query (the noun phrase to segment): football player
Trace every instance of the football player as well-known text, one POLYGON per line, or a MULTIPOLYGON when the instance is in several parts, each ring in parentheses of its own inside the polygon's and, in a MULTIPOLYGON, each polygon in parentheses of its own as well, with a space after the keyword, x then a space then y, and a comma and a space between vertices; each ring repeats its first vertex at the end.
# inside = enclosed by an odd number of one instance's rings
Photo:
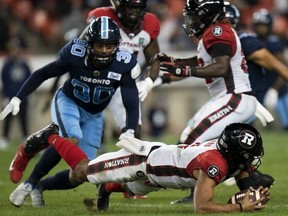
MULTIPOLYGON (((211 140, 201 143, 197 142, 190 145, 185 144, 177 145, 169 145, 159 142, 150 142, 144 141, 125 135, 120 136, 120 140, 116 145, 122 149, 117 151, 103 154, 93 160, 89 160, 85 154, 78 146, 59 136, 57 132, 58 127, 54 122, 45 128, 35 133, 28 139, 24 151, 36 153, 49 143, 62 157, 72 169, 71 178, 78 179, 78 181, 87 181, 98 186, 97 209, 103 211, 108 209, 110 196, 114 192, 119 192, 128 191, 129 193, 142 195, 165 188, 183 189, 184 188, 195 188, 194 199, 194 213, 228 212, 251 212, 257 210, 263 209, 265 205, 257 205, 262 201, 269 198, 269 189, 261 187, 259 189, 265 196, 255 201, 250 201, 248 191, 241 203, 233 204, 220 203, 213 201, 215 187, 231 176, 238 179, 240 190, 249 189, 249 173, 257 169, 260 165, 264 152, 262 140, 260 133, 253 127, 249 125, 241 123, 233 123, 225 127, 218 139, 211 140)), ((18 207, 23 204, 16 201, 17 194, 15 190, 10 196, 9 200, 14 205, 18 207)))
MULTIPOLYGON (((120 46, 126 48, 131 52, 136 54, 143 73, 142 74, 137 81, 137 85, 139 93, 139 99, 143 102, 152 88, 154 80, 159 76, 159 62, 155 61, 151 64, 150 61, 159 51, 159 45, 157 40, 160 30, 160 21, 155 15, 147 11, 148 0, 110 0, 112 7, 101 7, 90 11, 87 20, 88 22, 99 16, 108 16, 118 24, 122 38, 120 46), (149 65, 149 76, 146 77, 145 72, 145 68, 149 65)), ((117 125, 122 131, 125 130, 126 125, 125 120, 126 113, 121 99, 120 90, 119 88, 116 92, 109 105, 109 109, 110 109, 117 125)), ((136 135, 139 139, 141 132, 141 111, 140 114, 136 135)))
MULTIPOLYGON (((157 54, 155 58, 161 62, 161 70, 171 75, 182 78, 191 76, 205 79, 208 90, 212 98, 201 107, 199 111, 190 120, 187 126, 181 134, 180 143, 190 144, 194 142, 203 142, 218 137, 227 124, 235 122, 247 122, 255 113, 259 113, 264 125, 273 120, 272 116, 257 100, 253 94, 250 82, 245 58, 242 53, 241 43, 237 34, 232 27, 229 21, 225 16, 224 4, 223 0, 201 1, 188 0, 185 6, 183 14, 185 22, 183 26, 189 36, 195 37, 199 40, 198 45, 198 52, 197 56, 186 59, 173 58, 164 54, 157 54)), ((175 202, 174 203, 193 201, 193 193, 189 196, 175 202)), ((161 80, 168 83, 172 79, 169 77, 161 80)))
POLYGON ((284 56, 285 46, 285 42, 272 32, 273 28, 273 18, 269 11, 265 9, 261 9, 254 12, 252 19, 253 29, 259 39, 266 49, 270 51, 278 60, 271 63, 270 59, 266 64, 271 65, 270 68, 265 67, 264 75, 258 73, 252 77, 253 81, 250 82, 255 82, 260 86, 256 86, 264 91, 261 93, 266 95, 263 100, 263 94, 259 100, 261 102, 263 102, 272 108, 275 108, 280 124, 283 129, 288 129, 288 89, 287 85, 281 77, 280 79, 278 75, 285 72, 285 77, 287 82, 288 71, 287 67, 284 65, 286 60, 284 56), (263 79, 265 77, 262 82, 258 82, 259 79, 263 79), (279 63, 279 66, 275 65, 279 63), (276 73, 274 72, 276 69, 276 73))
MULTIPOLYGON (((111 0, 112 7, 102 7, 91 11, 87 19, 91 23, 96 17, 103 16, 108 16, 116 23, 120 29, 120 34, 122 39, 119 44, 120 48, 124 48, 135 54, 137 54, 138 58, 137 60, 143 63, 147 60, 147 65, 150 65, 149 61, 155 54, 159 52, 159 47, 157 39, 160 29, 160 24, 158 19, 155 15, 146 12, 148 1, 146 0, 111 0)), ((126 110, 122 99, 123 98, 119 87, 114 94, 109 105, 108 105, 117 124, 123 133, 126 129, 126 110)), ((20 181, 29 161, 33 155, 26 156, 23 150, 23 145, 20 145, 18 150, 10 166, 10 177, 15 184, 20 181)), ((153 80, 158 76, 159 70, 159 62, 154 61, 150 66, 150 75, 144 80, 137 82, 137 85, 140 99, 143 101, 153 86, 153 80)), ((140 107, 138 104, 139 112, 139 118, 135 136, 140 138, 141 126, 141 114, 140 107)), ((45 190, 46 188, 44 181, 39 182, 39 187, 45 190)), ((84 38, 90 25, 88 25, 86 30, 81 34, 80 38, 84 38)), ((57 86, 57 79, 53 86, 57 86)))
MULTIPOLYGON (((242 50, 245 56, 248 65, 249 77, 253 91, 256 97, 260 103, 264 104, 264 98, 267 93, 269 89, 273 84, 273 79, 275 82, 275 75, 282 77, 283 80, 288 80, 288 68, 271 53, 259 39, 256 34, 249 32, 249 33, 242 30, 239 25, 240 17, 240 13, 236 6, 225 1, 226 16, 237 31, 242 46, 242 50)), ((250 175, 256 187, 262 185, 268 187, 272 185, 274 181, 273 177, 266 174, 262 174, 258 171, 251 173, 250 175)), ((269 30, 266 32, 270 32, 272 27, 272 18, 269 13, 261 10, 256 12, 253 19, 254 25, 262 20, 263 24, 267 26, 269 30)), ((277 45, 272 49, 279 49, 279 45, 277 45)))
MULTIPOLYGON (((21 102, 27 96, 34 91, 47 79, 69 73, 70 77, 55 94, 51 108, 52 118, 60 127, 60 134, 64 137, 80 147, 85 153, 89 159, 94 159, 101 143, 101 139, 103 124, 102 112, 108 105, 117 88, 121 86, 121 94, 127 114, 127 128, 126 133, 133 137, 137 126, 139 117, 139 101, 138 92, 135 80, 140 75, 140 69, 135 55, 124 49, 119 49, 121 38, 120 32, 116 23, 110 18, 102 15, 90 23, 89 27, 84 40, 77 38, 73 40, 61 49, 59 58, 34 72, 17 94, 5 108, 0 115, 1 120, 11 113, 15 115, 18 113, 21 102)), ((44 206, 44 201, 42 195, 41 187, 35 187, 41 178, 47 174, 62 158, 53 148, 48 148, 37 163, 28 179, 19 185, 15 192, 16 193, 14 202, 23 203, 25 198, 30 194, 32 198, 32 202, 33 206, 44 206)), ((74 188, 84 182, 80 181, 69 181, 69 170, 65 170, 45 180, 50 187, 60 189, 67 189, 74 188)), ((17 180, 21 179, 23 173, 19 173, 20 176, 13 176, 17 180)), ((35 153, 28 153, 26 158, 31 158, 35 153)))

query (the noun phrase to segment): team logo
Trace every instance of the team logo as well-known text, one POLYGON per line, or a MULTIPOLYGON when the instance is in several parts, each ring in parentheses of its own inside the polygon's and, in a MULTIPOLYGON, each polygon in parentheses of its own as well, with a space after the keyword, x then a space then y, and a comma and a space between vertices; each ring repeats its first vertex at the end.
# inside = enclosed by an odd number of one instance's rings
POLYGON ((107 77, 111 79, 113 79, 119 81, 121 80, 122 75, 118 73, 114 72, 109 72, 107 77))
POLYGON ((207 172, 208 176, 212 178, 218 175, 219 174, 219 170, 218 166, 214 165, 212 165, 208 167, 207 172))
POLYGON ((251 131, 246 130, 242 131, 238 139, 239 139, 239 142, 242 147, 246 149, 251 149, 256 143, 256 137, 254 133, 251 131))
POLYGON ((215 36, 221 36, 223 32, 223 29, 219 26, 217 26, 212 29, 212 34, 215 36))
POLYGON ((142 171, 137 171, 136 174, 137 177, 141 178, 145 176, 144 172, 142 171))
POLYGON ((97 76, 96 77, 100 76, 100 71, 96 71, 98 70, 94 71, 93 72, 93 76, 97 76))
POLYGON ((144 44, 144 38, 139 38, 139 44, 142 45, 144 44))

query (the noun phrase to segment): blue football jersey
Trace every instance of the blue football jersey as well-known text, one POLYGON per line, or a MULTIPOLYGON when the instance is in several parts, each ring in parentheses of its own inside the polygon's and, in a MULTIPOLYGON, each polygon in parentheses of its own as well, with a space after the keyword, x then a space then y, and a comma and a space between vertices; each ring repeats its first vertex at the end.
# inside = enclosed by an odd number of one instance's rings
MULTIPOLYGON (((267 71, 262 67, 252 61, 247 60, 247 64, 248 68, 249 78, 253 92, 254 92, 256 97, 260 103, 263 103, 263 99, 265 95, 266 92, 271 84, 267 85, 266 86, 267 80, 267 71)), ((241 42, 242 50, 244 55, 247 56, 251 55, 252 53, 264 48, 263 44, 261 43, 255 34, 247 33, 244 32, 239 34, 240 42, 241 42)))
POLYGON ((69 72, 70 78, 64 83, 63 88, 64 93, 84 109, 92 113, 97 113, 102 111, 109 103, 119 85, 125 84, 126 85, 131 82, 134 83, 131 76, 131 71, 135 66, 137 62, 135 56, 126 50, 118 50, 112 63, 107 67, 99 70, 94 68, 87 57, 87 43, 85 40, 75 39, 60 51, 60 61, 69 68, 69 72))

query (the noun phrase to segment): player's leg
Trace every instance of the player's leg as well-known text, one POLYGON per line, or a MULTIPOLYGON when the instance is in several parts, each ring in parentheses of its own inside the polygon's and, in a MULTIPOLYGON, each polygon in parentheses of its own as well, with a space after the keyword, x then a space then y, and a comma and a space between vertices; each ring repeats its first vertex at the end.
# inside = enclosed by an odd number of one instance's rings
MULTIPOLYGON (((118 88, 112 98, 108 106, 111 112, 116 124, 119 129, 119 130, 121 133, 125 131, 126 129, 126 112, 125 108, 123 104, 120 88, 118 88)), ((138 124, 135 134, 136 139, 141 137, 141 127, 142 123, 141 116, 141 105, 139 102, 139 117, 138 124)))
MULTIPOLYGON (((89 159, 93 159, 96 157, 97 151, 100 145, 103 126, 103 121, 101 113, 92 115, 88 113, 79 107, 75 105, 72 101, 64 96, 62 91, 58 91, 58 97, 54 100, 57 102, 52 108, 52 120, 58 122, 61 128, 60 133, 65 137, 70 137, 69 139, 73 138, 73 143, 76 144, 85 152, 89 159)), ((43 180, 39 181, 34 190, 31 194, 32 204, 35 207, 42 207, 45 205, 43 195, 43 190, 52 190, 71 189, 77 187, 84 182, 76 178, 70 178, 69 170, 59 171, 56 175, 47 178, 43 180)))
MULTIPOLYGON (((56 165, 59 161, 61 158, 55 149, 51 148, 48 148, 44 153, 37 164, 35 166, 31 174, 26 181, 25 181, 18 186, 11 194, 9 198, 10 202, 14 205, 19 207, 19 206, 23 205, 25 198, 30 194, 37 183, 45 174, 47 172, 48 172, 50 167, 56 165), (55 156, 59 156, 59 158, 58 162, 54 160, 49 160, 50 157, 55 159, 55 156), (44 169, 41 168, 43 164, 47 164, 47 167, 44 166, 44 169), (47 162, 49 162, 49 164, 46 163, 47 162), (47 161, 44 163, 45 162, 42 161, 47 161)), ((40 151, 44 148, 47 147, 47 143, 45 141, 44 143, 42 139, 39 139, 32 134, 28 139, 33 141, 29 143, 28 144, 28 140, 23 148, 23 152, 28 155, 33 154, 35 154, 40 151), (31 145, 35 145, 37 146, 37 150, 32 149, 25 151, 25 147, 30 146, 31 145)), ((50 125, 41 130, 42 131, 48 131, 52 133, 58 133, 58 126, 56 125, 50 125)))
POLYGON ((27 138, 29 134, 28 133, 28 128, 29 120, 27 114, 28 116, 28 110, 29 104, 27 99, 25 100, 21 103, 21 108, 19 112, 19 116, 20 124, 22 131, 24 139, 26 139, 27 138))
POLYGON ((278 116, 278 118, 280 122, 282 128, 287 130, 288 128, 288 93, 285 94, 280 97, 279 98, 277 104, 275 108, 275 110, 278 116))
POLYGON ((127 192, 133 195, 137 194, 142 195, 142 193, 135 193, 134 194, 135 190, 129 190, 124 183, 127 181, 141 180, 142 178, 143 181, 147 180, 145 167, 146 161, 146 157, 133 154, 123 149, 116 152, 112 152, 101 155, 94 160, 90 161, 88 168, 88 174, 87 179, 92 183, 98 185, 98 189, 97 208, 100 210, 107 210, 109 204, 110 194, 114 192, 127 192), (116 160, 119 163, 115 163, 116 160))
MULTIPOLYGON (((67 128, 66 132, 69 137, 73 137, 77 136, 80 137, 79 134, 80 132, 77 133, 77 131, 81 130, 81 139, 79 140, 78 147, 82 149, 89 159, 91 160, 95 158, 97 154, 97 150, 100 146, 103 127, 103 119, 101 113, 92 115, 80 109, 81 120, 81 124, 76 123, 76 125, 72 125, 70 121, 66 124, 67 128), (70 131, 69 128, 73 128, 73 131, 70 131), (76 129, 78 124, 80 128, 76 129)), ((31 194, 32 204, 35 207, 43 207, 44 205, 43 191, 47 190, 51 190, 72 189, 78 186, 84 182, 79 180, 79 178, 76 178, 72 175, 69 176, 69 170, 65 170, 60 172, 55 175, 39 181, 35 188, 31 194)))
MULTIPOLYGON (((34 168, 27 180, 22 183, 11 193, 10 198, 10 202, 15 204, 17 206, 23 205, 25 199, 32 191, 38 183, 42 177, 43 177, 57 164, 58 164, 61 159, 61 157, 54 148, 51 147, 46 150, 34 168), (29 190, 24 189, 29 187, 29 190)), ((79 116, 78 108, 70 99, 65 96, 61 90, 58 90, 52 102, 51 110, 52 116, 52 120, 56 122, 61 126, 60 131, 61 135, 67 136, 65 126, 61 123, 64 122, 67 124, 73 124, 75 119, 79 116), (68 113, 69 119, 66 113, 68 113)), ((40 142, 36 139, 32 139, 35 144, 41 146, 41 148, 47 147, 49 144, 40 142)), ((37 132, 35 134, 42 132, 49 129, 49 126, 55 130, 55 127, 57 126, 58 131, 58 125, 55 125, 52 124, 37 132)), ((26 150, 26 154, 35 154, 35 152, 27 152, 26 150)), ((77 144, 77 137, 72 140, 77 144)), ((28 139, 32 136, 33 138, 32 134, 28 139)), ((44 141, 40 139, 42 142, 44 141)))
MULTIPOLYGON (((188 126, 184 130, 181 135, 180 143, 190 144, 194 142, 202 142, 219 137, 221 133, 228 124, 235 122, 245 122, 253 116, 255 112, 256 108, 256 100, 254 97, 246 95, 241 95, 229 94, 221 98, 209 100, 196 114, 189 122, 188 126)), ((177 204, 191 202, 193 201, 193 190, 191 190, 191 193, 187 196, 181 199, 171 202, 173 204, 177 204)))

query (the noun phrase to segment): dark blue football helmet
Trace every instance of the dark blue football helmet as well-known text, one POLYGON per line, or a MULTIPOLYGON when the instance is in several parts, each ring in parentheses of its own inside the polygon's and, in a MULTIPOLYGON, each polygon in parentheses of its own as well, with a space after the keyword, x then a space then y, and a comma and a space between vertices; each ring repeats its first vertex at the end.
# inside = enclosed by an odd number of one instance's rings
POLYGON ((261 163, 261 159, 264 154, 263 143, 262 138, 260 134, 255 128, 250 125, 242 123, 232 123, 226 127, 220 136, 217 145, 218 150, 222 153, 223 157, 227 160, 230 170, 230 174, 235 173, 239 169, 246 172, 251 173, 259 167, 261 163))
POLYGON ((235 29, 239 23, 240 19, 240 13, 238 9, 235 5, 231 4, 228 2, 224 2, 225 8, 225 13, 226 17, 230 22, 235 29))
POLYGON ((145 15, 148 3, 148 0, 110 0, 110 1, 112 5, 115 9, 118 17, 123 25, 124 28, 127 29, 132 32, 139 30, 141 26, 143 19, 145 15))
POLYGON ((183 12, 184 20, 184 24, 183 26, 188 36, 191 36, 200 37, 208 27, 216 21, 220 19, 225 18, 224 5, 223 0, 187 0, 187 2, 184 8, 183 12))
POLYGON ((85 37, 89 44, 89 56, 93 63, 99 66, 104 66, 110 63, 115 57, 117 48, 118 48, 121 41, 121 37, 119 29, 117 25, 111 18, 104 16, 97 18, 90 23, 86 34, 85 37), (109 44, 114 45, 114 48, 112 52, 95 52, 93 48, 93 43, 105 44, 109 44))
POLYGON ((267 9, 262 8, 254 12, 252 17, 252 21, 254 30, 256 29, 257 25, 266 25, 268 28, 268 33, 266 34, 270 34, 272 32, 273 26, 273 18, 267 9))

